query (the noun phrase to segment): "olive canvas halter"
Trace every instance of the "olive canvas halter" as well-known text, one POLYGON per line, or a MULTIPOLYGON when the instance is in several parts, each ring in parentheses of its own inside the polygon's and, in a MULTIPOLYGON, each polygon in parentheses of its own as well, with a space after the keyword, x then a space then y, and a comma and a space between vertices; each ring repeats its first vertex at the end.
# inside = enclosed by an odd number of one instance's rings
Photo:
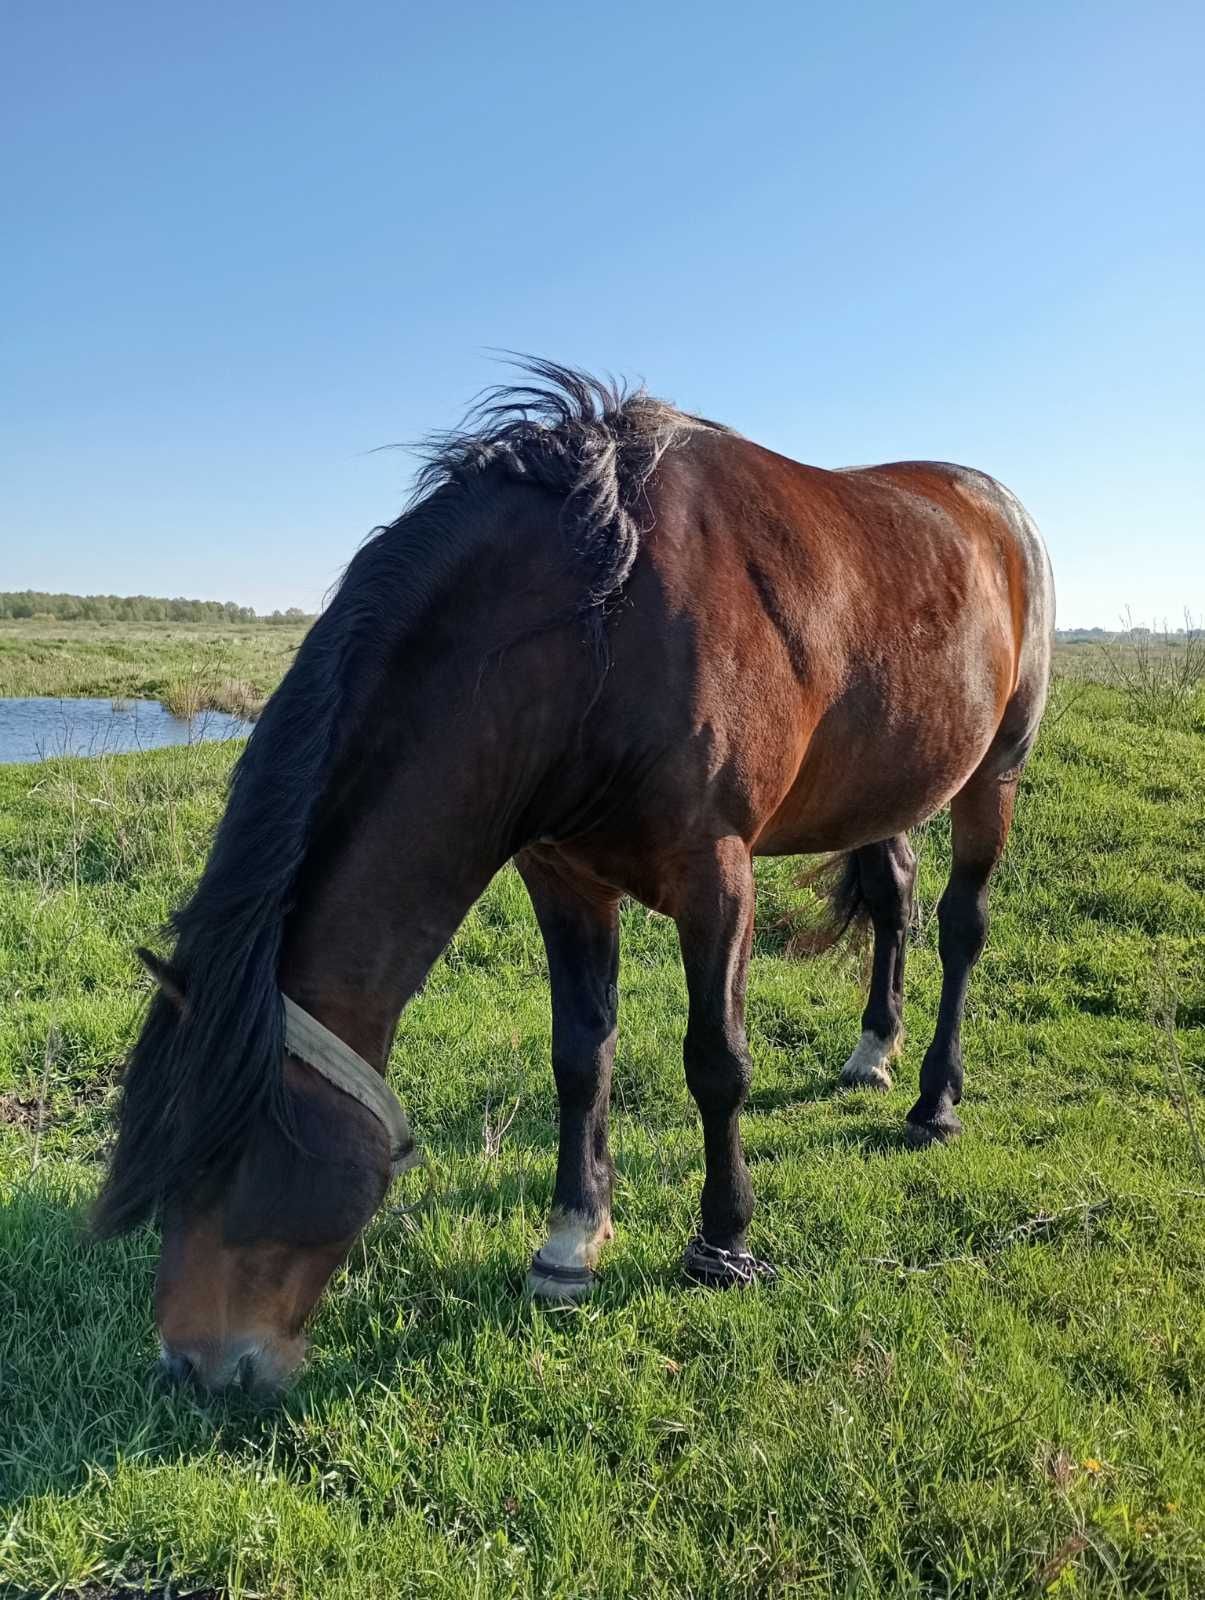
POLYGON ((336 1035, 286 995, 282 995, 285 1024, 285 1046, 289 1053, 312 1068, 335 1087, 356 1100, 378 1118, 388 1132, 391 1152, 391 1172, 394 1177, 422 1162, 404 1111, 397 1097, 381 1075, 362 1057, 336 1035))

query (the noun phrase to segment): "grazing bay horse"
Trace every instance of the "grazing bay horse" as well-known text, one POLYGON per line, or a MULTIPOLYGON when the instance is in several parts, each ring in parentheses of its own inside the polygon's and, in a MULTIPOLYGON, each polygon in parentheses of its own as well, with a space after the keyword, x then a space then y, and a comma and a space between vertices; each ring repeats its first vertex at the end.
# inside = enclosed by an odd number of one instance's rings
POLYGON ((743 1016, 759 854, 834 853, 836 925, 864 916, 873 927, 873 971, 861 1035, 840 1077, 844 1085, 887 1089, 901 1038, 902 982, 915 867, 905 830, 950 803, 954 864, 940 906, 941 1007, 905 1132, 914 1145, 955 1137, 963 1076, 959 1034, 969 974, 986 941, 988 881, 1006 843, 1019 776, 1037 731, 1047 691, 1053 611, 1050 565, 1035 527, 1014 496, 979 471, 926 461, 831 472, 800 464, 660 401, 535 361, 523 386, 491 393, 459 431, 434 441, 410 508, 364 544, 266 709, 237 766, 209 860, 192 898, 175 916, 172 960, 145 955, 159 986, 125 1070, 117 1143, 94 1220, 109 1235, 157 1215, 163 1227, 156 1300, 165 1369, 207 1387, 275 1388, 302 1359, 302 1324, 414 1147, 384 1075, 400 1013, 494 874, 513 858, 530 894, 548 954, 560 1141, 549 1235, 531 1263, 530 1291, 556 1301, 585 1295, 612 1222, 608 1103, 616 1034, 620 899, 627 894, 677 922, 689 1001, 684 1070, 702 1119, 706 1172, 686 1272, 703 1283, 743 1285, 770 1272, 746 1247, 753 1200, 738 1124, 751 1079, 743 1016))

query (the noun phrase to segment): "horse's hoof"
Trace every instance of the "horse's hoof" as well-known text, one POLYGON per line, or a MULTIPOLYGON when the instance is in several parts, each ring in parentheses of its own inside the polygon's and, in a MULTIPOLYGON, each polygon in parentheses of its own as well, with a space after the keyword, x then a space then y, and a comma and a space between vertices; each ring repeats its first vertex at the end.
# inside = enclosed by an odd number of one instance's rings
POLYGON ((935 1143, 949 1144, 962 1133, 962 1124, 956 1113, 950 1108, 942 1108, 932 1117, 924 1121, 906 1121, 904 1135, 907 1147, 913 1149, 924 1149, 935 1143))
POLYGON ((566 1267, 547 1261, 538 1250, 533 1256, 527 1279, 527 1291, 532 1298, 544 1304, 555 1305, 577 1304, 589 1298, 595 1285, 596 1275, 591 1269, 584 1267, 566 1267))
POLYGON ((865 1089, 877 1092, 889 1092, 894 1086, 889 1064, 899 1053, 901 1040, 885 1041, 868 1030, 863 1033, 841 1072, 839 1086, 843 1089, 865 1089))
POLYGON ((727 1250, 710 1244, 700 1235, 692 1240, 685 1251, 683 1264, 686 1275, 690 1280, 706 1287, 725 1288, 747 1287, 756 1282, 773 1282, 777 1275, 770 1264, 755 1257, 746 1250, 727 1250))
POLYGON ((839 1087, 844 1090, 864 1089, 876 1092, 890 1092, 894 1087, 894 1082, 891 1074, 883 1064, 847 1064, 839 1079, 839 1087))

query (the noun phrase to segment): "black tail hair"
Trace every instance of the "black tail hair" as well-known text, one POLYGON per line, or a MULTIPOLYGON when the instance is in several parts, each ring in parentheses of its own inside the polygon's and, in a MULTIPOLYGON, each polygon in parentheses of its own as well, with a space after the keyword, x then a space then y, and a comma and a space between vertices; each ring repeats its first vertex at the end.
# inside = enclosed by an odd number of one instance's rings
POLYGON ((819 955, 829 951, 848 934, 860 939, 870 925, 870 913, 864 890, 856 850, 831 855, 803 873, 799 880, 801 886, 809 888, 822 902, 824 908, 820 919, 793 931, 788 947, 791 954, 805 956, 819 955))

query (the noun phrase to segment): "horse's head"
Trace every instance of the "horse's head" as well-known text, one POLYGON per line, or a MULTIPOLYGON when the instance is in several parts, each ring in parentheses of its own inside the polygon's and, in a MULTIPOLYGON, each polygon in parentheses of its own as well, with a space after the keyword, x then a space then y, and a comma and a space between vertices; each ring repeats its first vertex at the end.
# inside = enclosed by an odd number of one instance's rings
MULTIPOLYGON (((302 1328, 330 1277, 380 1205, 393 1170, 399 1169, 398 1140, 409 1138, 399 1107, 392 1128, 379 1107, 373 1109, 371 1085, 360 1086, 360 1074, 376 1079, 371 1068, 312 1018, 286 1002, 286 1053, 283 1075, 287 1120, 260 1111, 245 1128, 235 1160, 166 1195, 161 1205, 162 1245, 156 1288, 156 1314, 165 1376, 215 1391, 237 1385, 256 1394, 278 1389, 301 1362, 306 1348, 302 1328)), ((166 996, 181 1014, 177 1025, 188 1027, 188 1002, 181 977, 163 963, 144 955, 166 996)))

